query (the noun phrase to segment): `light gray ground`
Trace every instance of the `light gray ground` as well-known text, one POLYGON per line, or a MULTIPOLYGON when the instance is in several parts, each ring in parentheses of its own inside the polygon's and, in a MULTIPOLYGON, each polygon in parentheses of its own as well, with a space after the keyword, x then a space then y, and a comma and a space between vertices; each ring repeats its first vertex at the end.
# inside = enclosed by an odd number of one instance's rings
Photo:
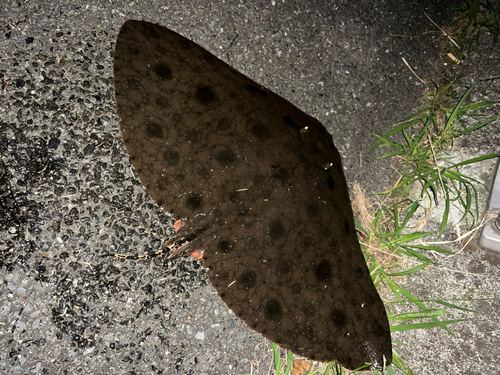
MULTIPOLYGON (((221 301, 204 275, 201 262, 187 259, 165 264, 162 259, 140 263, 97 257, 100 252, 117 250, 138 253, 156 249, 172 231, 172 218, 160 212, 144 191, 132 171, 120 137, 113 94, 112 71, 113 46, 121 24, 130 17, 160 23, 197 42, 261 84, 282 95, 310 115, 317 117, 330 131, 343 156, 348 183, 359 182, 368 192, 380 191, 389 186, 392 171, 387 164, 365 154, 374 139, 371 133, 382 134, 414 108, 425 87, 402 62, 403 56, 419 76, 427 81, 444 71, 441 46, 443 39, 425 16, 424 11, 438 24, 452 14, 446 9, 459 3, 376 1, 371 2, 331 1, 300 2, 284 1, 129 1, 0 1, 0 78, 2 82, 0 113, 0 279, 0 373, 93 374, 268 374, 271 364, 270 344, 239 321, 221 301)), ((438 329, 395 334, 394 339, 408 346, 396 348, 416 374, 498 374, 500 338, 498 301, 462 302, 483 314, 457 314, 450 318, 469 318, 453 327, 455 338, 438 329)), ((442 269, 432 269, 409 279, 407 286, 420 298, 498 298, 500 258, 471 244, 461 254, 441 261, 442 269)), ((479 81, 481 77, 498 75, 500 44, 490 48, 487 40, 460 67, 468 82, 478 82, 476 99, 500 100, 499 80, 479 81)), ((472 150, 498 151, 499 122, 465 145, 472 150)))

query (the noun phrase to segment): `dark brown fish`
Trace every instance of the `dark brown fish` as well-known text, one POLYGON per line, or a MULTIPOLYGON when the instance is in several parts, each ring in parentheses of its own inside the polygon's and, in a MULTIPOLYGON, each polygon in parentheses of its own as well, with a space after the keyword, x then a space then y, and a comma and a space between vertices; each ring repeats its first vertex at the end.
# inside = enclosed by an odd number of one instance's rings
POLYGON ((132 164, 150 196, 166 211, 186 223, 169 243, 188 249, 204 249, 204 263, 212 283, 227 306, 253 329, 296 354, 320 361, 338 361, 350 370, 368 363, 375 369, 391 362, 391 339, 385 308, 372 282, 357 239, 348 192, 339 154, 328 132, 320 123, 277 95, 257 84, 193 42, 163 27, 146 22, 129 20, 121 28, 116 45, 114 61, 115 94, 122 136, 132 164))

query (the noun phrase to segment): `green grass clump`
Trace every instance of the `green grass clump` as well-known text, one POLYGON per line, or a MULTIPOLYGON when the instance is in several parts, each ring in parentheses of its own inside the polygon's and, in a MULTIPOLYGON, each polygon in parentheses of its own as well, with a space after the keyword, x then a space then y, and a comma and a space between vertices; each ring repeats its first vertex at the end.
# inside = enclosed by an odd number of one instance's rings
POLYGON ((392 197, 401 197, 410 199, 415 190, 420 190, 417 200, 421 202, 425 195, 437 205, 443 199, 445 207, 439 232, 441 236, 447 224, 450 206, 453 202, 462 208, 463 214, 461 220, 468 216, 472 218, 472 225, 476 222, 479 215, 478 195, 475 185, 480 182, 460 172, 460 167, 500 156, 500 154, 489 154, 463 161, 455 162, 450 154, 455 139, 468 134, 483 127, 498 118, 500 114, 473 125, 467 125, 466 118, 478 118, 482 116, 480 109, 495 103, 489 102, 466 103, 473 86, 468 89, 454 106, 447 106, 445 97, 453 82, 440 89, 436 88, 436 93, 432 95, 427 95, 423 97, 426 102, 419 110, 382 136, 375 135, 379 140, 370 148, 368 152, 379 146, 389 147, 393 150, 380 158, 397 157, 400 164, 401 177, 393 188, 381 194, 388 194, 392 197), (399 133, 403 134, 403 141, 393 140, 393 136, 399 133))
POLYGON ((467 49, 471 49, 473 42, 477 44, 481 35, 486 33, 492 35, 494 44, 496 43, 500 34, 500 11, 496 9, 488 0, 484 1, 476 0, 464 0, 463 6, 455 9, 457 11, 461 14, 454 20, 453 24, 462 25, 458 34, 456 37, 467 49))

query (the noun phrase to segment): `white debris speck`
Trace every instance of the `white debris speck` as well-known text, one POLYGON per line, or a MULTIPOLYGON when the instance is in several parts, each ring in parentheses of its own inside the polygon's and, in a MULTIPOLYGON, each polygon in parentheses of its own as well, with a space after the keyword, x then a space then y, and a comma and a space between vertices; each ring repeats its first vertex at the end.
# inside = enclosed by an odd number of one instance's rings
POLYGON ((26 329, 26 325, 25 323, 21 321, 17 321, 16 326, 15 328, 17 332, 22 332, 26 329))
POLYGON ((204 340, 205 336, 204 332, 198 332, 195 336, 195 338, 200 340, 204 340))
POLYGON ((95 347, 91 347, 87 349, 83 352, 83 355, 88 355, 94 351, 95 347))

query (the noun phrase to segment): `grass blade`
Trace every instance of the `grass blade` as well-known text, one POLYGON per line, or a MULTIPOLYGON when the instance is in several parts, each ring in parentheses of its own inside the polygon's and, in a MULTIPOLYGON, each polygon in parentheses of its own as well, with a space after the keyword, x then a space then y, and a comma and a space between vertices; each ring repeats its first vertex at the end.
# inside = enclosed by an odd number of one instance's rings
POLYGON ((375 144, 371 146, 367 152, 368 153, 369 153, 375 148, 379 146, 383 143, 385 142, 389 142, 390 143, 387 139, 388 137, 401 131, 406 128, 411 126, 419 122, 420 120, 418 117, 417 119, 413 119, 408 121, 406 121, 402 124, 390 130, 383 135, 381 136, 374 134, 373 135, 378 138, 378 140, 375 144))
POLYGON ((459 163, 453 164, 452 167, 454 168, 478 162, 489 159, 493 158, 498 157, 500 156, 500 153, 495 153, 497 154, 491 154, 485 155, 467 160, 459 163))
POLYGON ((432 317, 436 317, 450 313, 448 311, 440 309, 427 309, 423 311, 405 313, 395 314, 388 314, 388 318, 392 321, 399 322, 410 320, 428 318, 432 317))
POLYGON ((430 261, 426 261, 426 262, 420 264, 410 269, 404 270, 406 271, 396 272, 388 274, 388 276, 402 276, 410 274, 418 271, 426 267, 433 262, 430 261))
POLYGON ((287 351, 287 362, 286 360, 287 365, 285 369, 284 375, 285 374, 290 374, 291 369, 293 365, 293 354, 291 351, 287 351))
MULTIPOLYGON (((381 276, 383 276, 385 280, 390 287, 393 292, 398 299, 402 300, 399 293, 401 293, 410 301, 416 305, 423 310, 427 309, 424 304, 412 294, 408 291, 392 281, 387 275, 384 271, 380 271, 381 276)), ((448 329, 446 324, 433 317, 432 319, 436 325, 440 327, 450 334, 450 335, 454 336, 454 334, 448 329)), ((418 329, 417 327, 412 329, 418 329)), ((392 332, 392 326, 391 329, 392 332)), ((428 327, 423 327, 426 328, 428 327)))
POLYGON ((279 350, 277 346, 274 342, 271 342, 272 352, 273 350, 274 362, 276 374, 281 374, 282 369, 281 366, 281 360, 279 350))
POLYGON ((394 242, 398 244, 406 243, 412 241, 416 240, 429 235, 433 233, 434 232, 413 232, 415 233, 410 233, 402 236, 395 240, 394 242))
POLYGON ((479 124, 477 124, 474 126, 466 129, 459 133, 458 132, 458 136, 461 136, 472 132, 494 121, 498 118, 500 117, 500 113, 495 116, 479 124))
POLYGON ((410 246, 406 245, 407 246, 402 246, 398 249, 397 253, 400 254, 404 254, 409 256, 414 257, 425 262, 427 262, 436 263, 432 261, 427 257, 421 253, 411 248, 410 246))
POLYGON ((445 191, 445 209, 443 215, 442 220, 439 231, 438 236, 440 237, 444 231, 445 228, 448 220, 448 218, 450 207, 450 200, 449 195, 447 191, 445 191))
POLYGON ((465 308, 461 307, 457 305, 446 302, 442 300, 434 300, 435 302, 443 305, 444 306, 459 310, 467 312, 478 313, 479 313, 478 311, 465 308))
POLYGON ((434 322, 414 323, 398 325, 394 325, 390 327, 390 331, 392 332, 401 331, 413 330, 418 329, 423 329, 439 327, 443 328, 443 326, 448 326, 446 325, 454 324, 459 322, 466 321, 466 319, 453 319, 455 320, 450 320, 434 322))
POLYGON ((397 367, 406 373, 406 375, 414 375, 414 374, 410 369, 404 362, 394 349, 392 351, 393 362, 392 363, 397 367))
POLYGON ((452 111, 445 124, 445 126, 443 132, 448 132, 452 126, 461 108, 463 103, 473 88, 474 86, 473 84, 463 95, 452 111))
POLYGON ((411 245, 412 248, 417 248, 427 250, 437 251, 437 252, 449 254, 455 254, 454 252, 446 249, 440 248, 435 246, 423 245, 411 245))

